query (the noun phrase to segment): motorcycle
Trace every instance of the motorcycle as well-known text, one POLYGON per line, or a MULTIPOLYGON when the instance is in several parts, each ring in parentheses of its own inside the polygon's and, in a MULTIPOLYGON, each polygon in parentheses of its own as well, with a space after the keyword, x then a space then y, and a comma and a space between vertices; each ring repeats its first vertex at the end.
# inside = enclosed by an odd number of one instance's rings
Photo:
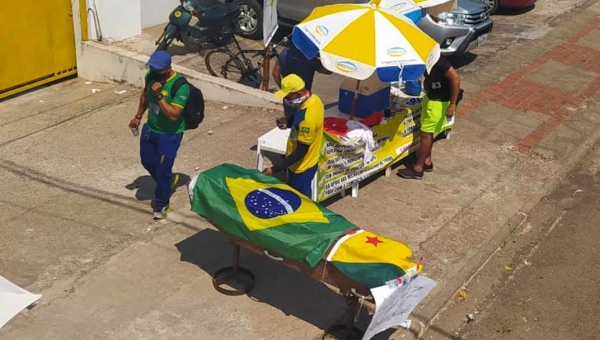
POLYGON ((182 5, 177 6, 169 15, 169 21, 165 27, 162 34, 155 43, 157 46, 156 51, 161 50, 166 50, 175 39, 183 43, 185 47, 189 50, 195 47, 199 48, 207 44, 212 44, 218 47, 225 46, 230 42, 238 27, 238 18, 240 11, 237 5, 230 3, 219 3, 199 10, 189 11, 182 5), (198 22, 194 26, 188 25, 195 14, 198 18, 198 22))

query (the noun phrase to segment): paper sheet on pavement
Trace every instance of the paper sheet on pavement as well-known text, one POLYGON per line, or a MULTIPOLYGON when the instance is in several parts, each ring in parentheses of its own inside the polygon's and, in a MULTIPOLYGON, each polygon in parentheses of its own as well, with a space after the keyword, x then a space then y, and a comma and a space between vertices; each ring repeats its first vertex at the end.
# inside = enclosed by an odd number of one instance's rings
POLYGON ((33 294, 12 283, 0 275, 0 328, 2 327, 10 320, 22 310, 30 305, 40 299, 42 295, 33 294))
POLYGON ((410 314, 414 309, 429 293, 437 284, 437 282, 424 276, 419 275, 415 277, 407 284, 394 288, 387 285, 382 286, 371 289, 371 293, 375 300, 376 304, 376 308, 375 313, 369 326, 362 339, 363 340, 368 340, 377 334, 389 328, 405 324, 410 314))

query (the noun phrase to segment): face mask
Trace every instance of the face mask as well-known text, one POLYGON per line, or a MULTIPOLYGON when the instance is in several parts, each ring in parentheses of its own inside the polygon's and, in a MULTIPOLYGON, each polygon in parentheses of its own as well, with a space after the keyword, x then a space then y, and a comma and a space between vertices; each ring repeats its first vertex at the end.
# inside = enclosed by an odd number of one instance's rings
POLYGON ((285 110, 285 107, 297 111, 310 95, 310 92, 307 92, 305 95, 299 98, 293 99, 292 100, 284 99, 283 105, 285 110))
POLYGON ((303 100, 299 99, 290 100, 286 99, 284 99, 283 106, 296 111, 299 109, 303 102, 303 100))
POLYGON ((159 82, 165 81, 168 77, 169 76, 169 72, 161 73, 151 71, 151 73, 152 79, 153 79, 159 82))

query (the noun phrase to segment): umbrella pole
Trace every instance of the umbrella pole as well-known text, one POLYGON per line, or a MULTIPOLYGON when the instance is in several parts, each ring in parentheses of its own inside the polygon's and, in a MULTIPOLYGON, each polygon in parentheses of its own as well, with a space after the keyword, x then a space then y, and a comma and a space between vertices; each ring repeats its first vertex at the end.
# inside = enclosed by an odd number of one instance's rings
POLYGON ((360 80, 357 80, 354 96, 351 109, 351 113, 350 120, 353 120, 354 116, 355 106, 356 108, 356 103, 358 99, 358 92, 360 84, 360 80))
POLYGON ((272 47, 272 43, 269 43, 267 46, 263 61, 263 73, 262 86, 262 90, 267 91, 269 90, 269 79, 270 61, 271 57, 270 55, 272 47))

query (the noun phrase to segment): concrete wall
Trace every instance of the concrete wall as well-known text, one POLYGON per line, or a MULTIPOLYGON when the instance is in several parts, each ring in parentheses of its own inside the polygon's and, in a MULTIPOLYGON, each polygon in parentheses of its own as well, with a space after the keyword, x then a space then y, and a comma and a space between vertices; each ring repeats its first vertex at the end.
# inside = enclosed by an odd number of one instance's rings
POLYGON ((179 0, 140 0, 141 8, 141 27, 142 29, 162 24, 168 22, 168 16, 175 7, 180 4, 179 0))
POLYGON ((103 40, 107 40, 112 42, 121 40, 141 34, 142 25, 141 12, 141 0, 87 0, 88 12, 88 29, 89 38, 96 40, 101 35, 103 40), (97 17, 97 21, 94 17, 94 13, 97 17))
MULTIPOLYGON (((78 57, 78 73, 80 77, 93 81, 106 82, 126 82, 142 89, 144 76, 147 71, 146 64, 148 56, 125 50, 115 46, 109 46, 91 41, 81 43, 81 51, 78 57)), ((206 99, 216 101, 245 106, 276 109, 281 109, 281 103, 271 93, 255 89, 219 78, 214 77, 176 65, 173 65, 174 69, 184 75, 188 80, 202 91, 206 99)))

